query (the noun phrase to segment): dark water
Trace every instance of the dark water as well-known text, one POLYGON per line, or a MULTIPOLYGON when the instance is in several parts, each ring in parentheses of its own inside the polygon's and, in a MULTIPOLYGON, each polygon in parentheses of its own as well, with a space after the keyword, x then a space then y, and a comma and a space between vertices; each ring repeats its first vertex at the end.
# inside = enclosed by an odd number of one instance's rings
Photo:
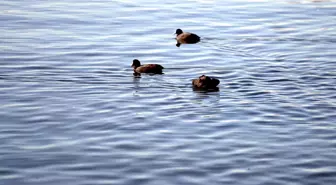
POLYGON ((1 15, 0 38, 0 185, 57 185, 61 184, 82 185, 112 184, 119 185, 197 184, 286 185, 335 185, 336 179, 336 1, 287 0, 277 1, 218 1, 214 0, 164 1, 87 1, 77 0, 41 1, 37 0, 13 1, 5 0, 0 3, 1 15), (134 79, 130 65, 134 57, 145 63, 157 63, 166 67, 164 75, 145 75, 134 79), (218 92, 201 92, 191 90, 191 80, 203 74, 221 79, 218 92), (183 45, 179 48, 175 47, 174 33, 176 28, 196 33, 202 37, 202 42, 196 45, 183 45))

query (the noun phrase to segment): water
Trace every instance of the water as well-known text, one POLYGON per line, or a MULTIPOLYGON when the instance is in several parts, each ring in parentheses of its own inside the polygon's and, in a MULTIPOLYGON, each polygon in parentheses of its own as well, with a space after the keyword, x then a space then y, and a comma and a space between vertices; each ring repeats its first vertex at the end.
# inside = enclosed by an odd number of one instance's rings
POLYGON ((1 1, 0 54, 0 185, 57 185, 61 184, 84 185, 112 184, 121 185, 139 184, 158 185, 182 184, 186 185, 203 184, 219 185, 223 184, 258 185, 262 184, 311 185, 317 184, 330 185, 336 183, 336 53, 336 1, 285 0, 279 1, 221 1, 211 0, 167 1, 163 2, 146 0, 134 1, 86 1, 78 0, 40 1, 36 0, 18 1, 1 1), (133 78, 131 64, 134 57, 145 63, 157 63, 165 66, 164 75, 143 75, 139 78, 133 78), (214 76, 221 80, 218 92, 192 91, 191 80, 203 74, 214 76), (177 28, 196 33, 202 37, 202 42, 195 45, 183 45, 177 49, 173 34, 177 28))

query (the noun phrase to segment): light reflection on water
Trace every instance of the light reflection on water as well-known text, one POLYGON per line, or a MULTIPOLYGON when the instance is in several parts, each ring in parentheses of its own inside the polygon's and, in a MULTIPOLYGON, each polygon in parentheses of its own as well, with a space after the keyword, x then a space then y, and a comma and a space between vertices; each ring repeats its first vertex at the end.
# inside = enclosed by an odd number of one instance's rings
POLYGON ((0 184, 188 184, 334 184, 336 179, 335 168, 335 111, 336 101, 335 92, 335 11, 336 5, 334 1, 223 1, 158 2, 154 1, 64 1, 52 2, 31 0, 22 2, 4 1, 0 9, 2 13, 0 64, 0 184), (136 79, 130 66, 135 57, 146 63, 158 63, 165 67, 163 75, 143 75, 136 79), (203 74, 220 78, 219 92, 194 91, 191 86, 191 80, 203 74), (177 28, 196 33, 202 37, 200 44, 177 47, 172 35, 177 28))

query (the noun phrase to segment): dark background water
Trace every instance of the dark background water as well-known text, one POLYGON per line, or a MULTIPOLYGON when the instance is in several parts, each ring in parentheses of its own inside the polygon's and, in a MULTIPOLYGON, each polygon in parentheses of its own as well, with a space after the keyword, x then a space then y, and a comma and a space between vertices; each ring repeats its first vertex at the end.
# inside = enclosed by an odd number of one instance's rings
POLYGON ((302 1, 294 0, 270 1, 222 1, 210 0, 168 1, 162 2, 145 0, 135 1, 85 1, 79 0, 41 1, 37 0, 17 1, 4 0, 0 4, 0 42, 0 185, 46 184, 50 185, 145 184, 240 184, 333 185, 336 181, 336 21, 336 1, 302 1), (139 78, 133 78, 131 64, 134 57, 145 63, 157 63, 165 66, 164 75, 143 75, 139 78), (221 80, 219 92, 201 92, 191 90, 191 80, 203 74, 214 76, 221 80), (196 33, 202 37, 201 44, 176 46, 173 34, 177 28, 196 33))

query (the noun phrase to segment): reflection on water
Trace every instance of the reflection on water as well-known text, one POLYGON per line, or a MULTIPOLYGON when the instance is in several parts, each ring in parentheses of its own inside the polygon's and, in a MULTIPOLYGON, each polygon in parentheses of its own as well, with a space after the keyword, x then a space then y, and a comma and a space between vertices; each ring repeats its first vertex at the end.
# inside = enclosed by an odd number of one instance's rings
POLYGON ((19 1, 3 1, 1 8, 1 26, 0 95, 0 184, 169 184, 333 184, 336 180, 335 109, 336 105, 335 26, 335 1, 286 0, 273 2, 261 0, 255 1, 212 1, 162 2, 146 0, 136 1, 52 1, 19 1), (130 63, 135 57, 146 63, 157 63, 165 67, 164 75, 148 75, 134 76, 130 63), (194 90, 191 81, 203 74, 217 77, 221 82, 217 91, 194 90), (177 28, 198 34, 202 38, 200 43, 177 48, 173 34, 177 28))

